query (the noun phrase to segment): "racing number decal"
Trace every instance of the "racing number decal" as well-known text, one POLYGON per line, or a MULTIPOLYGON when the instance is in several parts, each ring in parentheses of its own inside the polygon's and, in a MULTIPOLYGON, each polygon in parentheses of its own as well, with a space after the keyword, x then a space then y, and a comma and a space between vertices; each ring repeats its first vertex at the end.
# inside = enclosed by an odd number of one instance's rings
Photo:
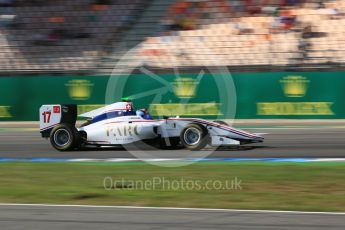
POLYGON ((46 111, 42 113, 43 118, 43 122, 46 123, 50 123, 51 113, 51 111, 46 111))

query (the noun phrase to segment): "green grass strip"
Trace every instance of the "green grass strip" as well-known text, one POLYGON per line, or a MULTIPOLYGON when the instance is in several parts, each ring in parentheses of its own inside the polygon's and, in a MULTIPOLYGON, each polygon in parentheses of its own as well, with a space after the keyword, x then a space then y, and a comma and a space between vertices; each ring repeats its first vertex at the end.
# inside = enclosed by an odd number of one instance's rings
POLYGON ((184 167, 172 168, 159 167, 143 163, 0 163, 0 203, 36 203, 69 204, 119 205, 193 207, 212 208, 257 209, 319 211, 345 211, 345 163, 337 163, 320 162, 312 163, 274 163, 252 162, 226 162, 220 163, 209 162, 205 163, 198 163, 184 167), (108 191, 104 187, 104 178, 109 178, 106 184, 108 191), (236 182, 241 185, 236 187, 236 182), (209 187, 205 188, 207 182, 209 187))

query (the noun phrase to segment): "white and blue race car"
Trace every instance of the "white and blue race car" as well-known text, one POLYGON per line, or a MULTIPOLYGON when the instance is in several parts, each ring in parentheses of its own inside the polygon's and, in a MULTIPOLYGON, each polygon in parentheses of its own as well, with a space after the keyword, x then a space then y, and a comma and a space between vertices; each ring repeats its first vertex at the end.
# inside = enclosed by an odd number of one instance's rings
POLYGON ((211 121, 195 118, 185 118, 175 117, 153 120, 146 109, 134 111, 132 101, 122 101, 102 107, 80 115, 78 116, 88 118, 88 121, 77 128, 76 126, 77 114, 77 105, 43 105, 40 109, 40 132, 43 138, 49 138, 52 146, 59 151, 77 150, 82 148, 93 147, 122 146, 140 142, 144 142, 150 144, 159 144, 160 147, 164 148, 168 147, 172 148, 181 146, 191 150, 200 150, 208 145, 217 147, 222 146, 237 146, 252 143, 262 142, 264 138, 257 134, 253 134, 233 128, 221 121, 211 121))

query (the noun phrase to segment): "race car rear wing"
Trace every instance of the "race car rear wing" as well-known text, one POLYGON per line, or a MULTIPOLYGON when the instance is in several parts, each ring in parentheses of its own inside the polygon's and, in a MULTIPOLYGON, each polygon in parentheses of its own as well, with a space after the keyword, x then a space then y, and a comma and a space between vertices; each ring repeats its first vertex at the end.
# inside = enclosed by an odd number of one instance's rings
POLYGON ((75 126, 77 118, 77 105, 61 105, 55 104, 57 105, 43 105, 41 106, 39 111, 40 121, 40 132, 43 138, 44 137, 49 137, 50 135, 51 130, 58 124, 65 123, 75 126))

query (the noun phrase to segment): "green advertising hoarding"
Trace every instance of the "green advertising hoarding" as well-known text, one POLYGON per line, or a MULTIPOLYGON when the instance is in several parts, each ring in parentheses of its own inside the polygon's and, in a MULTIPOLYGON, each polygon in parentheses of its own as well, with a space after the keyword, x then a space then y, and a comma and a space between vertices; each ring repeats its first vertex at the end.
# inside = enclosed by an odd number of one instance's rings
POLYGON ((135 74, 128 76, 61 76, 34 76, 0 77, 0 121, 33 121, 38 120, 38 109, 43 104, 78 104, 79 114, 113 102, 119 101, 121 97, 130 97, 133 101, 136 108, 149 108, 154 116, 193 116, 213 119, 220 118, 257 119, 289 118, 296 119, 338 119, 345 118, 345 107, 343 101, 345 94, 345 73, 341 72, 271 72, 267 73, 224 73, 182 74, 178 76, 174 74, 163 74, 151 76, 144 74, 135 74))

